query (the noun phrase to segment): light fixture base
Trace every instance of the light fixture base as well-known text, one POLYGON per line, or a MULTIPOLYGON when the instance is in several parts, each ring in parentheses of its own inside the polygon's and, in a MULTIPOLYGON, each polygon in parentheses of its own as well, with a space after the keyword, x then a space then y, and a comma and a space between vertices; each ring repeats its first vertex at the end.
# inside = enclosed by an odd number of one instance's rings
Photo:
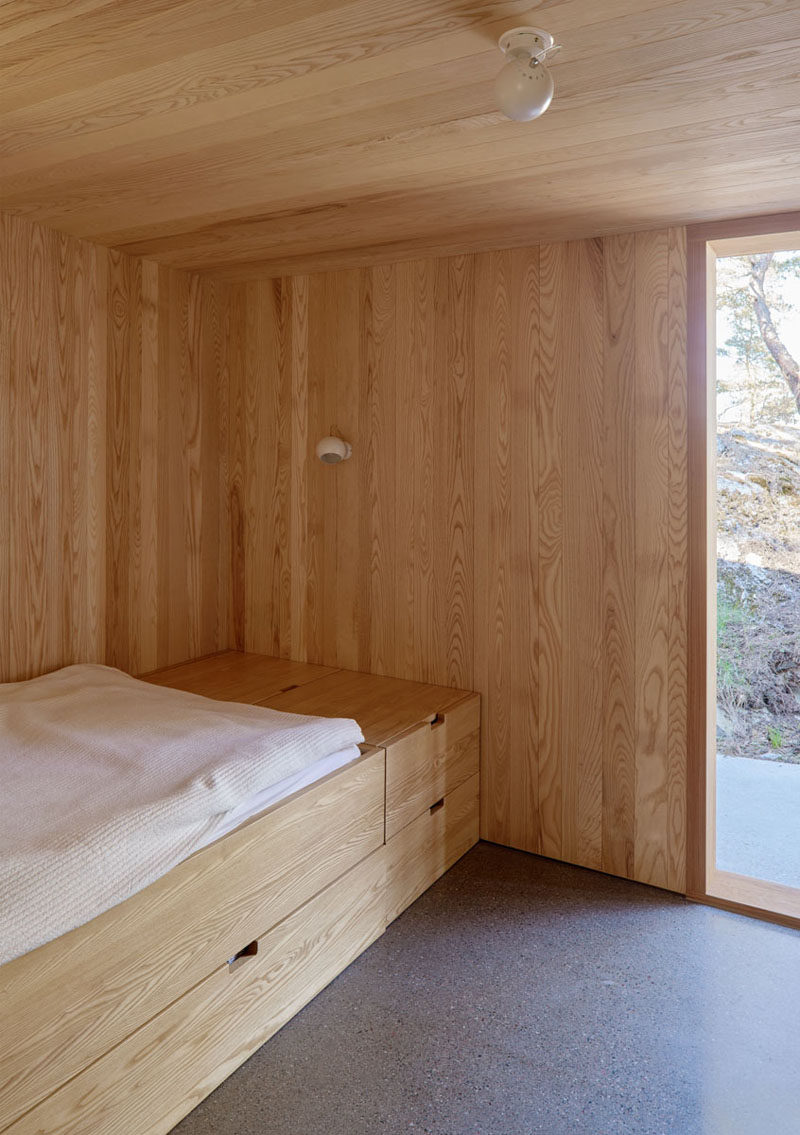
POLYGON ((541 54, 545 55, 555 47, 554 37, 549 33, 539 28, 523 26, 506 31, 498 41, 499 48, 505 54, 515 58, 529 59, 541 54))

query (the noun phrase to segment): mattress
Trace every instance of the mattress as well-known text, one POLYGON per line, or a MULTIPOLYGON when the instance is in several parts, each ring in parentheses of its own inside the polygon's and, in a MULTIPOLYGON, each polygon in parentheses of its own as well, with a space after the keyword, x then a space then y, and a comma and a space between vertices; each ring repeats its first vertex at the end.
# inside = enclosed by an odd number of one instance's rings
POLYGON ((80 664, 22 683, 0 684, 0 963, 22 954, 86 922, 150 884, 181 861, 272 804, 354 758, 363 735, 355 721, 290 714, 234 702, 223 702, 142 682, 109 667, 80 664))

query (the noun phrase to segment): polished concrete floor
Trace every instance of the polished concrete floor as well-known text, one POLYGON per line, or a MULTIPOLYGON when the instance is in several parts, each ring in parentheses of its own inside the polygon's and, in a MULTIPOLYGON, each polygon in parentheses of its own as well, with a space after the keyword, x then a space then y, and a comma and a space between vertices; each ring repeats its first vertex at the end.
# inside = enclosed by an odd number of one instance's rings
POLYGON ((800 1135, 800 932, 686 902, 660 891, 481 843, 387 930, 386 934, 174 1130, 180 1135, 396 1135, 800 1135))

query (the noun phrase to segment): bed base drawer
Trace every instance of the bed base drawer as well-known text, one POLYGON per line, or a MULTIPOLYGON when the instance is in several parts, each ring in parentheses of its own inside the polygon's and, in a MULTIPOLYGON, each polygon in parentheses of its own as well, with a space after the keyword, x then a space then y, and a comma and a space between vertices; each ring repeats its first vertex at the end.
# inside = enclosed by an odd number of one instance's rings
POLYGON ((379 850, 332 884, 257 941, 257 950, 233 966, 224 965, 10 1127, 7 1135, 162 1135, 168 1131, 384 932, 384 907, 385 851, 379 850))
POLYGON ((385 757, 382 749, 371 754, 292 797, 184 862, 137 895, 81 927, 0 968, 0 1015, 4 1030, 0 1085, 0 1130, 103 1055, 247 945, 377 849, 384 840, 385 757))
POLYGON ((386 746, 386 837, 389 841, 408 824, 427 811, 430 806, 478 773, 480 748, 480 697, 472 694, 433 718, 431 722, 422 722, 386 746))
POLYGON ((477 773, 432 806, 387 842, 386 919, 388 925, 479 840, 479 777, 477 773))

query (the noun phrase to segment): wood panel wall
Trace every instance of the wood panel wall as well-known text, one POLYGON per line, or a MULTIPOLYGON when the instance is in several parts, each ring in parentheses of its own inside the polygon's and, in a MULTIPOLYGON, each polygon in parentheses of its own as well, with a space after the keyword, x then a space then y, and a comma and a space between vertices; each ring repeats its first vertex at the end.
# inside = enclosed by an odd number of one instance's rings
POLYGON ((483 697, 483 836, 491 840, 680 891, 685 883, 686 743, 686 275, 684 230, 672 230, 419 261, 240 285, 233 305, 242 328, 241 353, 232 363, 230 388, 233 642, 250 650, 481 690, 483 697), (312 456, 316 440, 333 430, 354 444, 353 459, 339 466, 324 466, 312 456))
POLYGON ((74 661, 100 661, 140 672, 228 645, 229 541, 227 478, 227 376, 230 309, 227 291, 195 277, 103 249, 5 215, 0 226, 0 681, 19 680, 74 661))
POLYGON ((3 217, 0 295, 0 680, 17 680, 79 659, 103 661, 139 672, 232 645, 293 658, 478 689, 483 695, 483 835, 492 840, 670 888, 684 889, 686 786, 686 234, 675 230, 403 263, 227 287, 3 217), (355 446, 352 461, 326 468, 312 456, 317 439, 338 431, 355 446))

